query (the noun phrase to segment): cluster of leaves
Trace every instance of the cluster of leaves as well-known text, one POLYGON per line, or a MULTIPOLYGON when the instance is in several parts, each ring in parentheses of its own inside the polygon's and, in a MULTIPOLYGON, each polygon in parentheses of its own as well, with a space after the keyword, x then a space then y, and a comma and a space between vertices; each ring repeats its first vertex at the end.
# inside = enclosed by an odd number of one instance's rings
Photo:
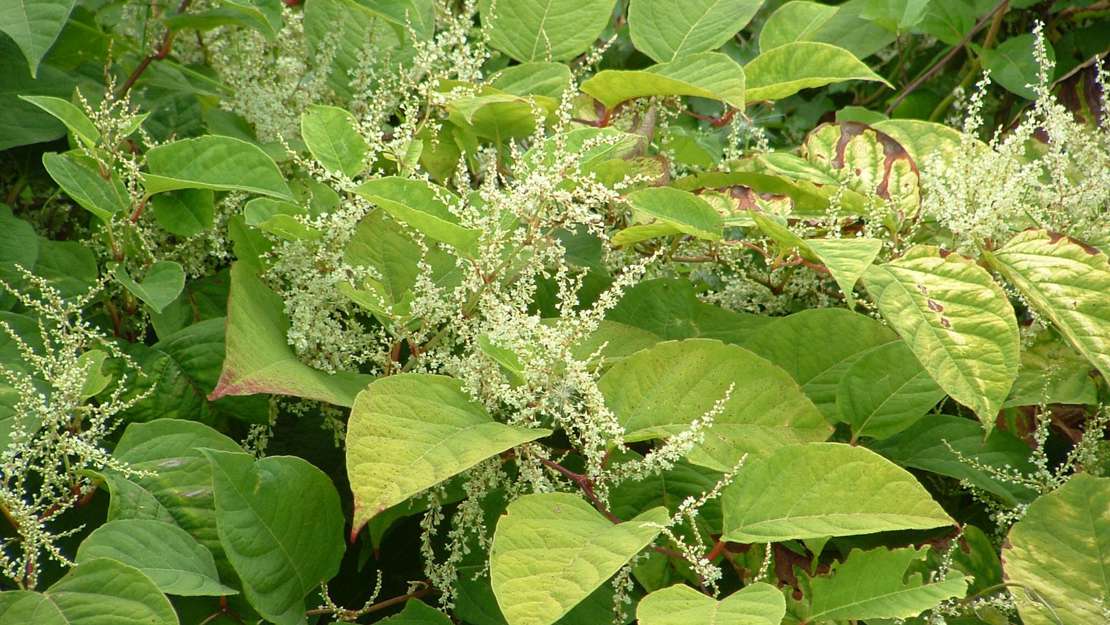
POLYGON ((792 0, 158 0, 0 0, 0 526, 0 625, 198 625, 378 622, 400 625, 580 625, 1057 624, 1110 624, 1110 110, 1104 61, 1110 4, 1100 0, 851 0, 837 4, 792 0))

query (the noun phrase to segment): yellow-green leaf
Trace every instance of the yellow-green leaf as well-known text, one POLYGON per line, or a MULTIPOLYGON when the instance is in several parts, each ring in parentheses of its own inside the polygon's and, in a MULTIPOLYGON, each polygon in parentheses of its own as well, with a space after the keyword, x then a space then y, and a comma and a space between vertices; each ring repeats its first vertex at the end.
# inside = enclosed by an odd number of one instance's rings
POLYGON ((988 432, 1017 375, 1019 360, 1019 334, 1015 314, 1004 291, 992 279, 990 274, 971 260, 957 254, 941 255, 938 249, 930 246, 917 246, 900 258, 885 264, 871 267, 864 275, 864 281, 881 314, 902 337, 931 376, 949 396, 973 410, 988 432))
POLYGON ((653 541, 670 515, 664 507, 653 508, 621 524, 613 524, 581 497, 565 493, 549 493, 523 496, 511 503, 495 528, 490 555, 490 573, 493 592, 508 625, 551 625, 611 577, 634 556, 653 541))
POLYGON ((765 51, 744 66, 747 82, 747 99, 751 101, 783 99, 803 89, 823 86, 849 80, 862 80, 879 82, 891 86, 886 80, 872 71, 849 51, 830 44, 805 41, 794 41, 765 51))
POLYGON ((983 253, 988 262, 1019 290, 1037 312, 1049 319, 1062 335, 1100 371, 1105 379, 1110 380, 1110 262, 1104 252, 1065 236, 1041 230, 1030 230, 1018 234, 997 251, 983 253))
POLYGON ((767 457, 750 460, 723 493, 724 540, 752 543, 780 542, 785 540, 857 535, 897 530, 936 528, 955 523, 911 474, 870 450, 837 443, 811 443, 782 447, 767 457))
POLYGON ((465 394, 457 380, 443 376, 424 374, 401 374, 382 378, 372 383, 356 398, 348 425, 346 462, 348 475, 355 500, 353 532, 357 531, 372 517, 414 495, 470 468, 482 461, 521 444, 549 435, 551 431, 505 425, 492 419, 483 407, 465 394))

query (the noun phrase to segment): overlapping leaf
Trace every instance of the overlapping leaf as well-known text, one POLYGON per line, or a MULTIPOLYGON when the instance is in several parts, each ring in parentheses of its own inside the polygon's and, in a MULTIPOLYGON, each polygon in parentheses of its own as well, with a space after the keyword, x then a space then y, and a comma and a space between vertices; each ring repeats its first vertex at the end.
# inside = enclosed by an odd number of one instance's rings
POLYGON ((551 431, 510 426, 494 421, 483 408, 464 393, 459 382, 448 377, 422 374, 402 374, 382 378, 369 385, 355 400, 347 434, 347 471, 355 497, 354 533, 371 518, 390 507, 467 469, 488 458, 513 447, 547 435, 551 431))
POLYGON ((620 524, 612 524, 584 500, 575 495, 560 493, 525 495, 511 503, 495 529, 490 555, 490 571, 493 590, 508 625, 551 625, 617 572, 632 557, 652 542, 669 516, 665 508, 654 508, 620 524))

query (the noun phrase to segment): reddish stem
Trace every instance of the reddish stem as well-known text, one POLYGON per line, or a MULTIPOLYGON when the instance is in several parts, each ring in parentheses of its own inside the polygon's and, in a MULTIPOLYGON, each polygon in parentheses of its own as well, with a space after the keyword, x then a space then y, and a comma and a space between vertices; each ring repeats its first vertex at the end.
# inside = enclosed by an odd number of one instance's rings
POLYGON ((541 458, 540 460, 545 466, 560 473, 573 482, 577 484, 589 501, 608 519, 615 524, 622 523, 621 519, 617 517, 609 511, 603 502, 599 499, 594 491, 593 482, 588 476, 574 472, 553 461, 541 458))
MULTIPOLYGON (((128 92, 147 69, 152 62, 156 60, 161 60, 167 57, 171 51, 174 37, 177 32, 172 29, 168 29, 163 37, 162 41, 158 48, 155 52, 144 57, 136 68, 128 77, 120 88, 119 95, 122 96, 128 92)), ((192 0, 181 0, 176 12, 180 14, 185 12, 192 0)))

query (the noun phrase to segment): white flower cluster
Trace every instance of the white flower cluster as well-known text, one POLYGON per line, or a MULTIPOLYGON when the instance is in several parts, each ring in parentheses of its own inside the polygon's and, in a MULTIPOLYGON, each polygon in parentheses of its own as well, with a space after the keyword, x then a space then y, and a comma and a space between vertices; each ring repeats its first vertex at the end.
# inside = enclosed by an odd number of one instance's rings
MULTIPOLYGON (((1000 245, 1014 233, 1029 227, 1047 228, 1096 244, 1105 244, 1110 238, 1110 116, 1104 114, 1091 125, 1079 120, 1052 93, 1051 75, 1054 66, 1046 51, 1040 23, 1034 31, 1036 39, 1035 55, 1040 68, 1036 102, 1013 128, 999 128, 986 145, 975 138, 984 125, 981 114, 990 76, 984 77, 971 97, 964 127, 964 144, 954 153, 936 154, 922 163, 923 213, 952 233, 954 248, 962 253, 975 254, 978 247, 1000 245)), ((1097 63, 1104 112, 1110 86, 1105 69, 1097 63)))
POLYGON ((130 359, 81 317, 83 309, 100 296, 102 284, 74 300, 66 300, 43 279, 23 271, 27 285, 40 294, 38 298, 0 281, 0 286, 17 297, 33 315, 38 334, 12 326, 16 319, 0 320, 0 331, 20 355, 18 360, 0 364, 0 379, 17 395, 0 459, 0 510, 16 534, 0 541, 0 572, 26 590, 36 588, 44 556, 70 566, 71 562, 58 546, 64 538, 80 531, 81 527, 61 531, 51 528, 63 514, 86 501, 97 488, 88 472, 109 468, 127 475, 135 473, 101 446, 107 437, 121 422, 117 416, 147 396, 141 393, 128 398, 130 376, 112 382, 99 370, 105 358, 119 359, 128 371, 138 371, 130 359))

